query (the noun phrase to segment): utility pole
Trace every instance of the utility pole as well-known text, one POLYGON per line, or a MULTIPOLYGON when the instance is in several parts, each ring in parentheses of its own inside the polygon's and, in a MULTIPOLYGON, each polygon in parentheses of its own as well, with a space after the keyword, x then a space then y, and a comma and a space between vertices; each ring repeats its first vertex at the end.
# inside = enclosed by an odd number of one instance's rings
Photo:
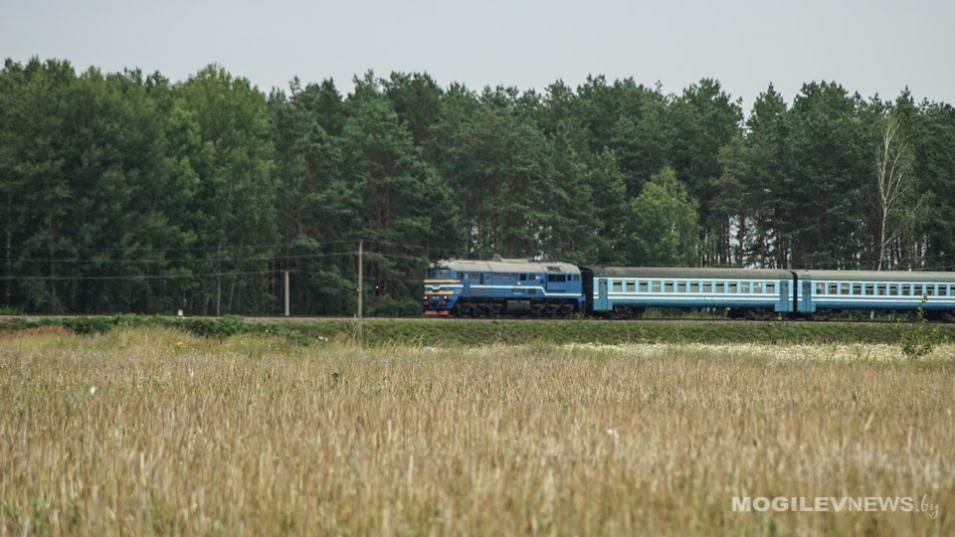
POLYGON ((289 270, 284 270, 284 316, 289 318, 290 314, 290 274, 289 270))
POLYGON ((363 316, 363 241, 359 239, 358 246, 358 275, 357 298, 357 317, 360 321, 363 316))
POLYGON ((11 281, 12 277, 11 264, 11 242, 12 230, 8 228, 6 234, 6 274, 7 278, 5 282, 5 303, 12 307, 11 296, 11 281))
POLYGON ((222 247, 220 241, 219 247, 217 252, 216 265, 217 274, 216 275, 216 317, 221 316, 221 275, 222 271, 221 266, 221 259, 222 247))

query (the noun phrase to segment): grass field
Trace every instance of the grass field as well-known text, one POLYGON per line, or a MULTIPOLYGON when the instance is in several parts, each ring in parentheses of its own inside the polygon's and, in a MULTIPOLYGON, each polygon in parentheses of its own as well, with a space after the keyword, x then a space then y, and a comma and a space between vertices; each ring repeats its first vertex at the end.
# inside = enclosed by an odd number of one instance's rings
POLYGON ((773 345, 628 344, 615 346, 551 344, 433 347, 380 344, 372 348, 334 341, 299 345, 285 337, 253 335, 208 339, 165 328, 120 329, 97 335, 76 335, 56 327, 0 333, 0 535, 274 534, 417 535, 472 534, 697 535, 955 535, 955 348, 943 344, 921 360, 906 359, 895 345, 773 345), (732 496, 916 496, 938 506, 937 516, 922 512, 737 513, 730 508, 732 496))

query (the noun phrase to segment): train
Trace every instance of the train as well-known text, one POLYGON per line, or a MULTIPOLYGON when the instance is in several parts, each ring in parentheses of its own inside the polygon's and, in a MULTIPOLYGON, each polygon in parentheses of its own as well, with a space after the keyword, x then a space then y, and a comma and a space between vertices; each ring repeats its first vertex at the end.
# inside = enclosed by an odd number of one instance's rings
POLYGON ((860 271, 856 270, 789 270, 775 269, 579 266, 569 263, 495 257, 491 260, 444 260, 433 264, 425 274, 423 305, 425 315, 431 317, 546 317, 559 318, 580 315, 602 318, 637 318, 649 308, 722 311, 730 318, 769 319, 784 317, 818 319, 849 310, 900 312, 922 309, 930 319, 955 320, 955 272, 860 271))

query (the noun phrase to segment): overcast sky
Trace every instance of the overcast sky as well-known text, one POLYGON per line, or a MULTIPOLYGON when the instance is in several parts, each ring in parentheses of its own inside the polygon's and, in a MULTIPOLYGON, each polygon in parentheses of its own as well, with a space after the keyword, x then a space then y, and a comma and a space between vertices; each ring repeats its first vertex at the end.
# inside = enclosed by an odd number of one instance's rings
POLYGON ((218 62, 235 74, 249 78, 261 88, 284 87, 295 74, 307 82, 333 77, 344 92, 351 89, 351 76, 372 69, 381 76, 393 70, 428 72, 444 86, 455 80, 474 88, 500 84, 539 89, 558 79, 577 86, 591 72, 612 78, 631 77, 650 86, 659 80, 666 92, 676 92, 702 77, 716 77, 734 97, 742 97, 747 106, 771 81, 790 103, 803 81, 836 80, 852 91, 892 98, 907 84, 916 97, 955 102, 955 1, 949 0, 674 1, 566 0, 381 1, 233 0, 0 0, 0 55, 24 62, 32 56, 66 58, 80 70, 94 64, 109 72, 135 66, 149 72, 158 70, 174 80, 182 80, 206 64, 218 62))

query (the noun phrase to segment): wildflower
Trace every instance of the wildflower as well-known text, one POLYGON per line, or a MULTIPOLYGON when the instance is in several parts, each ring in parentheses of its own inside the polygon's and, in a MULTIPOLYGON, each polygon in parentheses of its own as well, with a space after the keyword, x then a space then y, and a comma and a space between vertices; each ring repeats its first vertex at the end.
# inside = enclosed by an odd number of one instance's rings
POLYGON ((97 389, 96 386, 91 386, 89 389, 89 394, 92 395, 90 396, 95 395, 97 389))

